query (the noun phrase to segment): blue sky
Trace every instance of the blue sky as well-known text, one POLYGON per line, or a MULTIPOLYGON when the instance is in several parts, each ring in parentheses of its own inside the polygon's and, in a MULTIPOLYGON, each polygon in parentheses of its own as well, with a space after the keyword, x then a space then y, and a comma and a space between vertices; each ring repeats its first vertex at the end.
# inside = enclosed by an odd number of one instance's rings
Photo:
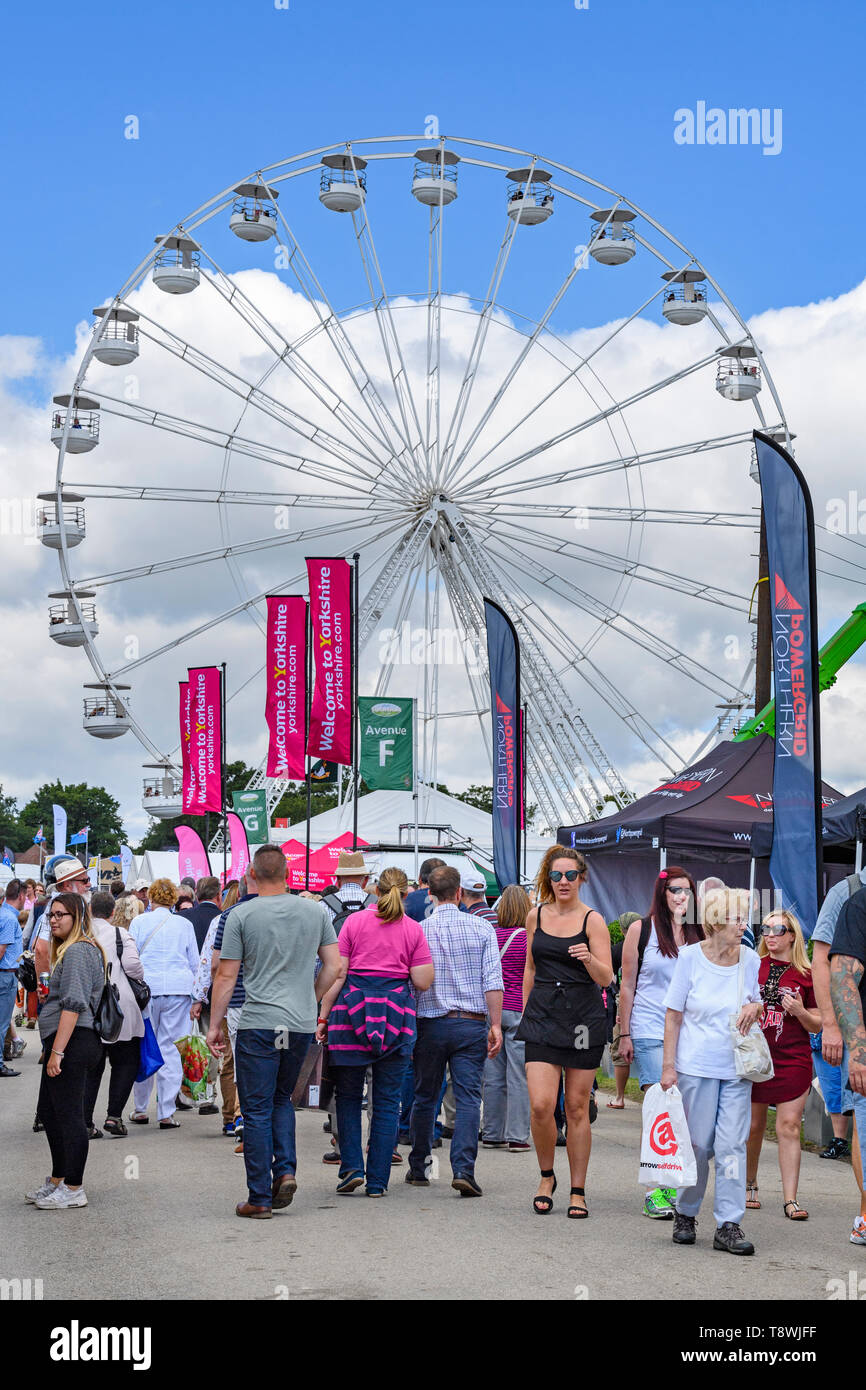
MULTIPOLYGON (((286 11, 267 0, 185 0, 181 7, 148 9, 86 2, 13 7, 4 23, 7 57, 2 126, 9 212, 3 220, 6 269, 2 324, 5 332, 40 335, 53 352, 69 350, 72 327, 98 299, 111 292, 152 243, 150 238, 248 169, 335 139, 423 131, 425 116, 437 114, 441 130, 539 151, 592 174, 643 206, 699 254, 743 313, 835 295, 858 282, 863 190, 854 93, 860 89, 865 9, 860 3, 806 4, 799 0, 761 0, 747 7, 702 6, 677 0, 590 0, 586 11, 565 0, 408 4, 393 0, 290 0, 286 11), (779 156, 764 156, 759 147, 682 147, 673 140, 674 111, 697 104, 783 109, 783 146, 779 156), (140 140, 123 139, 124 118, 133 113, 140 120, 140 140)), ((404 278, 399 261, 390 268, 397 284, 404 278)), ((416 281, 415 260, 404 269, 416 281)))

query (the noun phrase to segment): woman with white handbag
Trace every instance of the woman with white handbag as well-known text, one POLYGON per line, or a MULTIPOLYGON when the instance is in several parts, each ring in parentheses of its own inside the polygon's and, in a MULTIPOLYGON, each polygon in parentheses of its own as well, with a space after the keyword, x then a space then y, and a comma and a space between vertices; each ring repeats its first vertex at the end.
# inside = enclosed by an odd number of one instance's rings
POLYGON ((793 913, 784 909, 764 917, 758 949, 760 960, 759 984, 765 1007, 762 1025, 774 1066, 774 1078, 752 1087, 752 1125, 748 1143, 747 1209, 759 1209, 757 1175, 769 1104, 776 1107, 776 1133, 783 1192, 783 1208, 786 1218, 802 1221, 809 1217, 797 1200, 801 1152, 800 1134, 803 1115, 812 1080, 812 1056, 809 1035, 821 1031, 821 1019, 812 984, 812 974, 800 923, 793 913))
POLYGON ((745 1238, 741 1228, 746 1196, 746 1145, 750 1127, 752 1078, 760 1074, 773 1075, 767 1047, 760 1030, 750 1033, 763 1010, 758 983, 759 961, 756 952, 740 945, 749 920, 749 891, 725 888, 707 893, 702 912, 705 941, 681 947, 667 997, 661 1086, 666 1090, 676 1084, 680 1092, 697 1165, 697 1181, 693 1187, 678 1191, 672 1241, 685 1246, 696 1243, 696 1219, 708 1182, 710 1156, 714 1157, 715 1179, 714 1214, 717 1225, 712 1248, 739 1255, 754 1255, 754 1245, 745 1238))

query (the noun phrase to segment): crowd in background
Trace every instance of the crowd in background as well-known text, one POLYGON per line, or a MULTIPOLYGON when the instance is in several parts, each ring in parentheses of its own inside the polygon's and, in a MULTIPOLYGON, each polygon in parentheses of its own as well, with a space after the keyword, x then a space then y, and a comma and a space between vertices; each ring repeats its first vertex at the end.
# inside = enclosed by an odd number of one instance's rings
POLYGON ((769 1108, 773 1107, 784 1215, 795 1222, 809 1219, 799 1193, 802 1119, 815 1075, 834 1130, 823 1158, 847 1158, 853 1116, 853 1169, 861 1204, 849 1239, 866 1245, 866 1202, 861 1139, 866 1125, 866 1034, 863 1020, 866 953, 866 870, 830 890, 812 937, 811 958, 795 913, 773 910, 752 931, 750 894, 713 878, 697 885, 684 867, 662 869, 645 912, 622 913, 615 931, 581 899, 590 869, 579 851, 555 846, 545 855, 531 893, 514 883, 490 905, 484 875, 426 859, 414 887, 400 868, 386 867, 373 882, 361 853, 341 853, 331 886, 322 893, 291 893, 281 850, 261 846, 242 882, 144 880, 96 891, 78 858, 56 858, 47 890, 34 880, 11 880, 0 908, 0 1034, 5 1040, 1 1077, 14 1079, 29 1029, 38 1028, 43 1054, 34 1128, 49 1141, 52 1172, 26 1198, 41 1210, 87 1205, 83 1181, 89 1142, 150 1123, 153 1086, 158 1130, 180 1129, 179 1110, 218 1115, 246 1166, 247 1194, 236 1214, 262 1220, 292 1203, 296 1190, 295 1105, 315 1079, 330 1145, 322 1161, 337 1168, 337 1194, 386 1195, 394 1167, 404 1164, 407 1187, 429 1187, 433 1151, 448 1139, 453 1188, 464 1198, 483 1196, 476 1172, 478 1146, 519 1155, 535 1151, 540 1175, 531 1210, 544 1217, 554 1209, 556 1148, 566 1147, 570 1184, 567 1217, 588 1219, 587 1187, 599 1068, 608 1047, 616 1083, 607 1109, 623 1110, 629 1074, 636 1069, 640 1088, 678 1089, 696 1161, 697 1180, 688 1188, 647 1185, 641 1210, 649 1219, 670 1220, 675 1243, 693 1245, 712 1158, 715 1167, 713 1248, 744 1256, 755 1250, 741 1227, 745 1212, 762 1209, 758 1173, 769 1108), (768 1046, 774 1075, 758 1084, 743 1079, 736 1066, 736 1039, 758 1027, 768 1046), (199 1031, 208 1042, 203 1074, 193 1081, 177 1043, 199 1031), (103 1039, 106 980, 122 1016, 109 1041, 103 1039), (105 1120, 95 1122, 106 1071, 105 1120))

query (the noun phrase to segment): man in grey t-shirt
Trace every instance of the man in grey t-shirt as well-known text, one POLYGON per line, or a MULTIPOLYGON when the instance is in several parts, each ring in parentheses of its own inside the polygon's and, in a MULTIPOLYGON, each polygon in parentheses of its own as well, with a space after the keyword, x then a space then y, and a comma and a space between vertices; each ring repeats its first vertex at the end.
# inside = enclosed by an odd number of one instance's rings
POLYGON ((266 1218, 291 1203, 296 1187, 295 1119, 291 1096, 316 1027, 318 1002, 338 977, 339 959, 337 937, 327 912, 320 903, 289 895, 286 890, 287 864, 281 849, 273 844, 258 848, 248 872, 259 893, 256 898, 237 904, 226 921, 218 970, 213 985, 208 1047, 217 1056, 224 1050, 221 1027, 242 962, 246 995, 239 1022, 236 1050, 236 1079, 245 1122, 244 1151, 249 1197, 235 1208, 240 1217, 266 1218), (317 955, 323 963, 317 978, 314 974, 317 955))

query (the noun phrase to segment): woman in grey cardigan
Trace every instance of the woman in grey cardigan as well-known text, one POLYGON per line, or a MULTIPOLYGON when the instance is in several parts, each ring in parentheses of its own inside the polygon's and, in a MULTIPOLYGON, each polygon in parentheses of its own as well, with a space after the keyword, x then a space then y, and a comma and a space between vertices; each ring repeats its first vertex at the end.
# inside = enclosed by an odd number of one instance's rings
POLYGON ((115 901, 110 893, 98 892, 93 895, 90 905, 93 935, 102 947, 111 970, 111 981, 117 987, 123 1022, 117 1038, 110 1044, 104 1044, 98 1065, 88 1074, 86 1096, 85 1117, 90 1139, 101 1138, 103 1131, 94 1126, 93 1114, 106 1061, 110 1064, 110 1077, 104 1133, 116 1137, 124 1137, 129 1133, 123 1122, 123 1109, 129 1099, 139 1069, 141 1040, 144 1035, 144 1020, 129 983, 129 977, 143 982, 144 972, 135 941, 126 929, 115 925, 111 919, 115 910, 115 901), (118 954, 118 939, 122 958, 118 954))
POLYGON ((39 1209, 55 1210, 88 1205, 82 1179, 88 1151, 88 1135, 84 1120, 84 1098, 88 1073, 100 1060, 102 1044, 93 1026, 105 979, 105 955, 92 934, 89 906, 77 893, 60 893, 50 903, 46 914, 51 937, 49 990, 38 1020, 43 1049, 43 1070, 37 1108, 51 1149, 52 1173, 40 1187, 25 1197, 39 1209))

